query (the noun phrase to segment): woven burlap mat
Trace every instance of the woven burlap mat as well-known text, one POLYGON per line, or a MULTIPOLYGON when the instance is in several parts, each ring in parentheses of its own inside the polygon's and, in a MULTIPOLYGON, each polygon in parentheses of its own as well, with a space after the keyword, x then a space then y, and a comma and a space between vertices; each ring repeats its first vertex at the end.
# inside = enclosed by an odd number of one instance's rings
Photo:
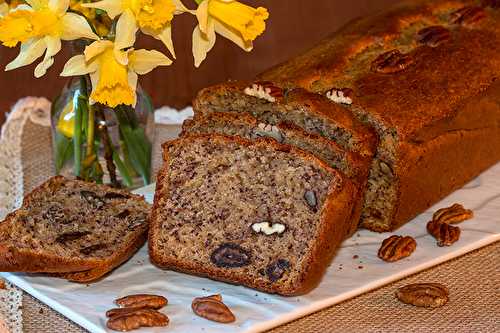
MULTIPOLYGON (((298 332, 302 333, 313 332, 449 332, 500 332, 500 242, 493 244, 443 264, 355 298, 272 330, 273 333, 298 332), (400 303, 394 298, 394 292, 397 287, 413 282, 442 282, 450 288, 450 301, 446 306, 432 310, 414 307, 400 303)), ((42 182, 53 173, 50 129, 28 121, 23 132, 22 145, 22 153, 25 193, 42 182)), ((86 331, 25 293, 23 301, 23 312, 24 328, 26 333, 65 332, 84 332, 86 331)), ((172 137, 172 127, 158 125, 154 150, 154 169, 157 170, 161 163, 160 143, 172 137)))

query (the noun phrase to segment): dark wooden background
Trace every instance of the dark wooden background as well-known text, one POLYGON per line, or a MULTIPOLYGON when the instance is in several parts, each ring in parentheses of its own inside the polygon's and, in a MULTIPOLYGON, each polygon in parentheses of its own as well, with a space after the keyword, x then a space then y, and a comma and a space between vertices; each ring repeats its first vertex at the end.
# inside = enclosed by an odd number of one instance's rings
MULTIPOLYGON (((141 85, 151 94, 156 105, 168 105, 180 108, 189 104, 194 94, 203 87, 229 79, 248 79, 266 68, 283 61, 304 49, 312 46, 327 35, 355 17, 369 14, 384 8, 399 0, 352 0, 348 1, 334 0, 271 0, 267 1, 241 0, 243 2, 256 6, 264 6, 269 9, 270 18, 267 22, 268 31, 255 42, 253 53, 246 53, 219 35, 216 45, 200 68, 194 69, 191 51, 191 35, 195 23, 195 18, 187 14, 175 17, 173 24, 174 44, 176 48, 177 58, 173 65, 165 68, 159 68, 140 79, 141 85)), ((17 99, 27 95, 42 96, 54 98, 68 79, 57 76, 69 54, 66 49, 56 57, 56 63, 43 78, 35 79, 32 74, 35 65, 8 72, 0 71, 0 125, 4 120, 4 114, 17 99)), ((4 67, 18 53, 18 48, 10 49, 0 46, 0 69, 4 67)), ((164 50, 164 46, 147 36, 140 39, 139 46, 143 48, 158 48, 164 50)), ((188 8, 194 1, 184 0, 188 8)))

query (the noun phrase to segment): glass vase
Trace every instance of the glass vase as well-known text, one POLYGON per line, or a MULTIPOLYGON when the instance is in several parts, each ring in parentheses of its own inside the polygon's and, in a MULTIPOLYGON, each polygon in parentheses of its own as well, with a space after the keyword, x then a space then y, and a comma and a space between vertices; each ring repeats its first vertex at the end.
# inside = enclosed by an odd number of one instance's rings
POLYGON ((137 92, 137 103, 135 107, 122 105, 112 108, 97 103, 92 105, 89 103, 90 89, 90 81, 88 77, 83 76, 71 79, 59 95, 52 103, 51 117, 55 173, 69 177, 74 177, 87 181, 109 184, 115 187, 124 187, 132 189, 149 184, 151 180, 152 145, 154 133, 154 109, 149 97, 138 85, 137 92))

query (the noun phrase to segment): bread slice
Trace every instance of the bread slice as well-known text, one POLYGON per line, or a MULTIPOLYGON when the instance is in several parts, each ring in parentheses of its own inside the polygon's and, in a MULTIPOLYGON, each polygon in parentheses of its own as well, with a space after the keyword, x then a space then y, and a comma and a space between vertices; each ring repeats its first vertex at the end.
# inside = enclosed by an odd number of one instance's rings
POLYGON ((8 215, 0 225, 0 271, 53 273, 71 280, 86 282, 97 279, 113 269, 127 259, 144 244, 147 237, 149 206, 141 196, 131 194, 127 191, 114 189, 103 185, 92 184, 77 180, 70 180, 57 176, 50 179, 27 195, 21 208, 8 215))
POLYGON ((316 286, 350 226, 350 216, 355 199, 355 188, 349 178, 312 155, 289 145, 283 145, 265 137, 253 141, 234 136, 211 134, 186 136, 164 144, 164 164, 158 176, 149 237, 149 249, 152 262, 162 268, 172 269, 284 295, 302 294, 316 286))
POLYGON ((351 219, 352 223, 347 236, 352 235, 357 229, 361 213, 363 195, 370 166, 371 159, 362 156, 355 152, 344 149, 334 142, 316 134, 308 133, 298 126, 282 122, 276 125, 272 125, 261 122, 251 115, 246 113, 212 112, 203 115, 199 115, 192 119, 184 121, 182 135, 216 133, 226 135, 234 135, 252 140, 263 137, 267 137, 275 140, 280 143, 294 146, 312 154, 325 162, 331 167, 339 170, 349 177, 356 186, 357 198, 357 203, 354 207, 351 219))
POLYGON ((338 104, 332 103, 327 97, 300 89, 285 90, 274 86, 269 82, 237 82, 233 81, 209 87, 200 91, 192 103, 196 115, 213 112, 246 113, 250 114, 262 122, 274 125, 284 122, 300 127, 306 132, 322 136, 337 143, 341 147, 348 151, 352 151, 371 159, 375 152, 378 141, 375 131, 355 118, 348 110, 338 104), (266 89, 271 93, 262 95, 255 94, 256 89, 266 89))

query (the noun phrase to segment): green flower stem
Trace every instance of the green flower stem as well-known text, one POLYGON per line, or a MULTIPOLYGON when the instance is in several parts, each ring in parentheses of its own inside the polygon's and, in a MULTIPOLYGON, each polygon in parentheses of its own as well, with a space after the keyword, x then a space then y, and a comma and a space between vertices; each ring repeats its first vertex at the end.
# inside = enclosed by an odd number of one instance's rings
POLYGON ((103 111, 100 107, 96 107, 95 113, 97 117, 100 121, 98 128, 100 135, 104 148, 104 155, 106 162, 106 168, 107 168, 112 186, 117 188, 121 187, 117 179, 116 174, 116 169, 115 165, 113 161, 113 149, 111 140, 108 131, 108 129, 105 123, 105 116, 103 111))
POLYGON ((94 154, 94 150, 95 128, 95 110, 93 106, 89 105, 88 106, 88 115, 87 136, 87 147, 86 156, 88 157, 93 155, 94 154))
POLYGON ((73 108, 75 113, 74 130, 73 145, 74 149, 74 173, 76 177, 81 177, 82 155, 82 113, 80 97, 80 91, 77 91, 74 96, 73 101, 73 108))

